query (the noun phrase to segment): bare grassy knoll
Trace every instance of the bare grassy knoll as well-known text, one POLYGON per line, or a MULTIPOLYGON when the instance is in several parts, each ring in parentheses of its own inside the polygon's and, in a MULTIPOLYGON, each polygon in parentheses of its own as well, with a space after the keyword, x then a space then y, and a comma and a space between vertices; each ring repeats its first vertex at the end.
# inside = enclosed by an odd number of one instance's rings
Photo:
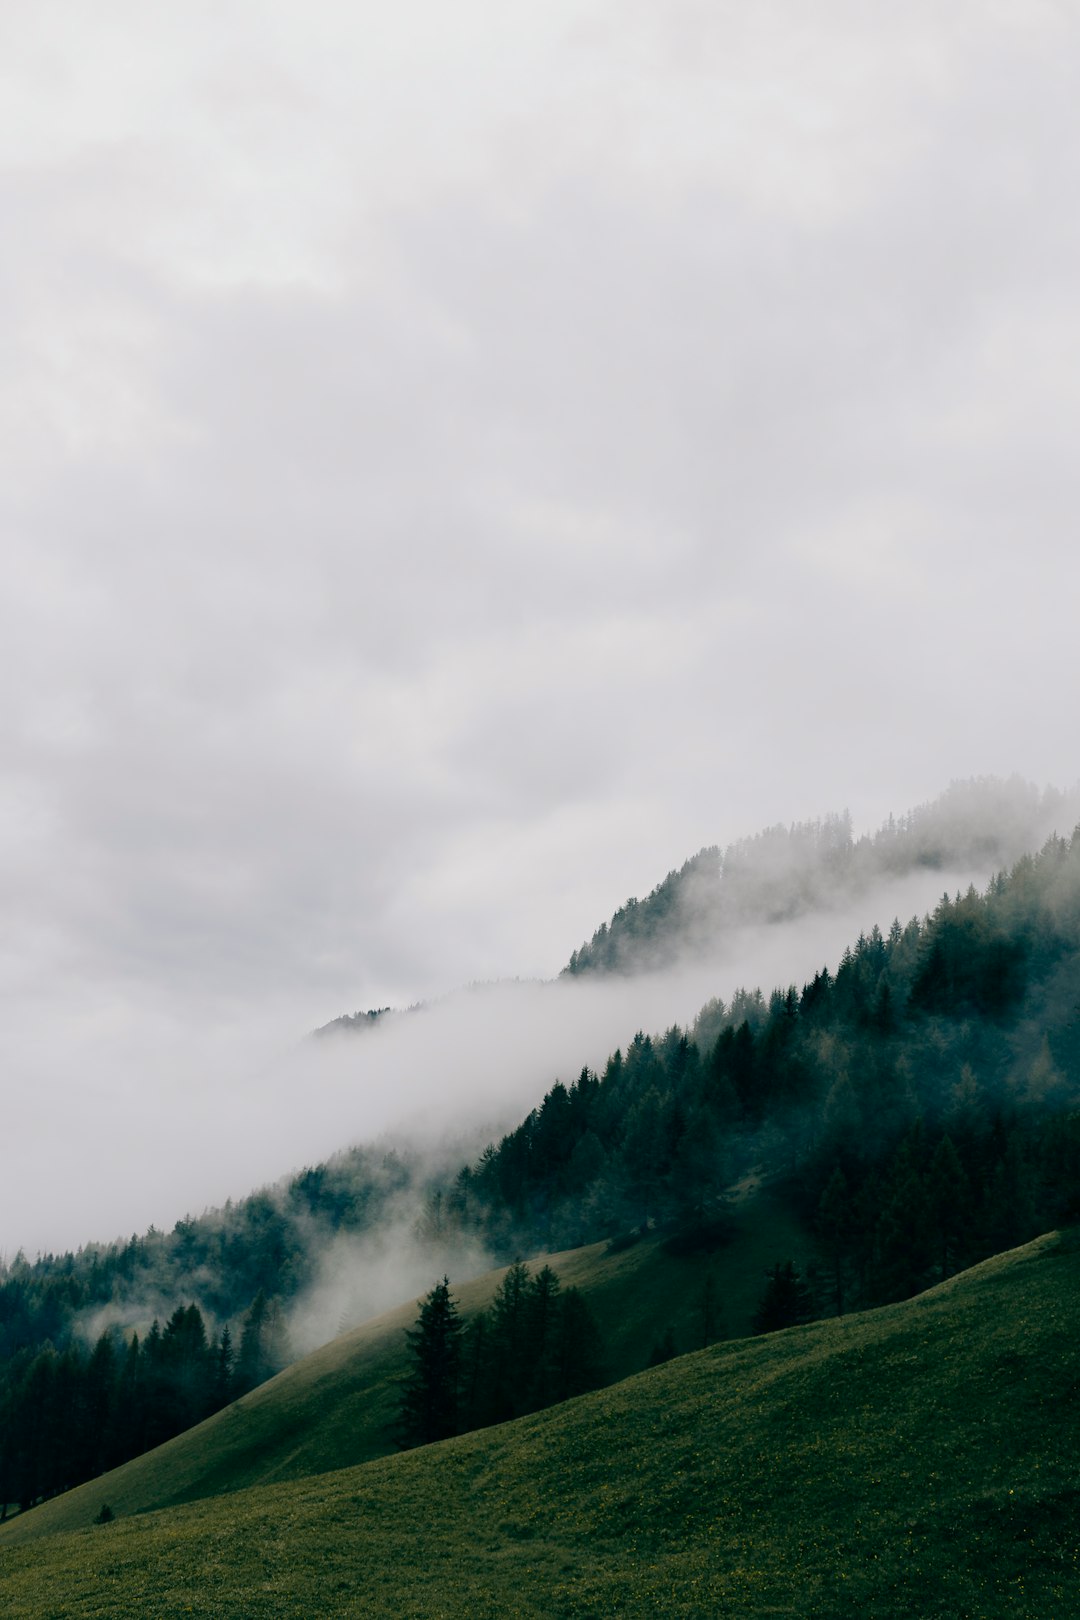
POLYGON ((317 1477, 250 1490, 19 1545, 2 1544, 0 1612, 14 1620, 61 1616, 114 1617, 408 1617, 766 1616, 920 1620, 1072 1620, 1080 1605, 1080 1241, 1056 1234, 994 1259, 902 1305, 693 1353, 562 1407, 422 1450, 317 1477))

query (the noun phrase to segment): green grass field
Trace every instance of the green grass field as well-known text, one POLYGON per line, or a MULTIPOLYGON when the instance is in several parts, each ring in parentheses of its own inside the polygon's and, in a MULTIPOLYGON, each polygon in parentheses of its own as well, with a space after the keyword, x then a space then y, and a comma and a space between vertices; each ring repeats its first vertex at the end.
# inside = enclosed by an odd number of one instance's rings
MULTIPOLYGON (((411 1616, 857 1616, 870 1620, 1073 1619, 1080 1607, 1080 1241, 1067 1233, 996 1258, 910 1302, 753 1340, 715 1345, 550 1411, 407 1454, 19 1543, 64 1498, 13 1523, 0 1545, 0 1613, 12 1617, 118 1617, 411 1616)), ((107 1482, 71 1494, 100 1506, 107 1482)))

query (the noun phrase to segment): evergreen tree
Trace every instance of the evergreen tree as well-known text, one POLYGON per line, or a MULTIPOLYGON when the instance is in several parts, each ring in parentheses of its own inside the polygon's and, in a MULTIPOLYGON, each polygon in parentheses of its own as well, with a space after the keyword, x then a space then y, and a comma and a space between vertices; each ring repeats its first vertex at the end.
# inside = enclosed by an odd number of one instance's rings
POLYGON ((676 1357, 678 1353, 672 1329, 668 1327, 665 1331, 654 1343, 646 1365, 649 1368, 663 1364, 676 1357))
POLYGON ((268 1299, 261 1288, 253 1301, 244 1323, 234 1376, 235 1394, 243 1394, 275 1375, 287 1365, 290 1357, 287 1331, 280 1302, 277 1298, 268 1299))
POLYGON ((556 1398, 557 1374, 555 1347, 560 1299, 560 1280, 549 1265, 545 1265, 532 1280, 525 1302, 524 1347, 520 1397, 523 1401, 522 1410, 543 1409, 556 1398))
POLYGON ((516 1261, 508 1269, 494 1296, 490 1313, 490 1331, 488 1341, 488 1372, 483 1422, 500 1422, 517 1415, 523 1410, 526 1396, 522 1375, 526 1362, 527 1322, 530 1282, 528 1266, 516 1261))
POLYGON ((854 1234, 854 1213, 847 1182, 839 1165, 837 1164, 823 1193, 818 1207, 816 1224, 817 1234, 828 1259, 832 1279, 837 1315, 844 1315, 846 1273, 854 1234))
POLYGON ((263 1336, 267 1310, 265 1293, 260 1289, 253 1300, 244 1322, 236 1368, 236 1388, 238 1394, 242 1394, 257 1386, 264 1379, 263 1336))
POLYGON ((463 1335, 460 1413, 462 1429, 470 1429, 483 1426, 486 1420, 487 1396, 490 1355, 490 1319, 488 1313, 481 1311, 476 1314, 465 1327, 463 1335))
POLYGON ((399 1419, 398 1444, 405 1449, 445 1438, 458 1432, 462 1326, 457 1305, 450 1294, 448 1277, 444 1277, 420 1303, 416 1325, 406 1333, 413 1364, 410 1373, 403 1381, 399 1419))
POLYGON ((231 1400, 233 1391, 235 1358, 229 1324, 223 1326, 214 1356, 212 1393, 215 1408, 219 1408, 227 1404, 231 1400))
POLYGON ((927 1178, 927 1195, 937 1239, 940 1274, 943 1279, 949 1275, 958 1252, 966 1216, 970 1208, 970 1192, 964 1170, 952 1141, 946 1134, 941 1140, 931 1162, 927 1178))
POLYGON ((809 1320, 813 1313, 812 1297, 792 1261, 777 1262, 767 1275, 768 1280, 754 1320, 754 1331, 759 1334, 772 1332, 809 1320))
POLYGON ((570 1287, 561 1293, 554 1348, 554 1400, 561 1401, 595 1388, 604 1382, 605 1370, 601 1336, 594 1317, 585 1299, 576 1288, 570 1287))

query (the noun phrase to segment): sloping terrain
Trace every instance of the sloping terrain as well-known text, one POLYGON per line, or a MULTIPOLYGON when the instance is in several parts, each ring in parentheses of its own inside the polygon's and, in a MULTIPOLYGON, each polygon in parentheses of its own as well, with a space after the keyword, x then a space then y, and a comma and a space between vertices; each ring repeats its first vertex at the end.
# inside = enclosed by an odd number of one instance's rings
POLYGON ((990 1620, 1019 1614, 1066 1620, 1080 1604, 1080 1241, 1052 1234, 899 1305, 692 1354, 546 1413, 331 1475, 249 1491, 5 1549, 0 1575, 0 1612, 16 1620, 58 1615, 179 1617, 454 1616, 865 1616, 869 1620, 990 1620))
POLYGON ((573 953, 564 973, 655 971, 673 963, 687 950, 704 951, 741 926, 774 923, 870 894, 890 878, 922 869, 962 872, 981 883, 1042 845, 1051 832, 1069 835, 1080 813, 1080 794, 1049 789, 1044 793, 1017 777, 1007 780, 989 777, 954 782, 937 798, 855 840, 848 814, 827 816, 821 821, 772 826, 726 847, 705 847, 669 874, 642 900, 630 898, 573 953))
MULTIPOLYGON (((90 1523, 105 1501, 116 1515, 128 1515, 216 1494, 337 1469, 395 1452, 394 1429, 400 1397, 399 1381, 407 1366, 405 1331, 416 1319, 416 1303, 411 1301, 338 1338, 199 1425, 117 1469, 0 1526, 0 1547, 90 1523)), ((680 1350, 702 1345, 703 1340, 748 1333, 767 1265, 797 1250, 799 1232, 781 1204, 766 1191, 735 1209, 732 1241, 711 1256, 671 1258, 655 1236, 612 1254, 604 1242, 549 1258, 564 1285, 578 1287, 587 1297, 602 1330, 612 1376, 621 1377, 644 1368, 655 1340, 669 1327, 680 1350)), ((465 1315, 486 1306, 505 1273, 501 1269, 452 1289, 465 1315)))

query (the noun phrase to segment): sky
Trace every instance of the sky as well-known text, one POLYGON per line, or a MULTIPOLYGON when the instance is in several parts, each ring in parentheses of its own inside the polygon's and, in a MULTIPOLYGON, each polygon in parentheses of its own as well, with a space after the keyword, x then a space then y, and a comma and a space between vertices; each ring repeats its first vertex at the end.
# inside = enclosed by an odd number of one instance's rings
POLYGON ((442 996, 475 980, 551 977, 604 917, 701 847, 848 807, 861 832, 975 774, 1075 784, 1080 378, 1080 11, 1061 0, 978 0, 876 7, 836 0, 373 3, 13 3, 0 7, 0 991, 0 1251, 135 1229, 289 1168, 295 1154, 390 1120, 364 1100, 382 1081, 308 1083, 320 1127, 306 1136, 269 1081, 306 1031, 344 1011, 442 996))

